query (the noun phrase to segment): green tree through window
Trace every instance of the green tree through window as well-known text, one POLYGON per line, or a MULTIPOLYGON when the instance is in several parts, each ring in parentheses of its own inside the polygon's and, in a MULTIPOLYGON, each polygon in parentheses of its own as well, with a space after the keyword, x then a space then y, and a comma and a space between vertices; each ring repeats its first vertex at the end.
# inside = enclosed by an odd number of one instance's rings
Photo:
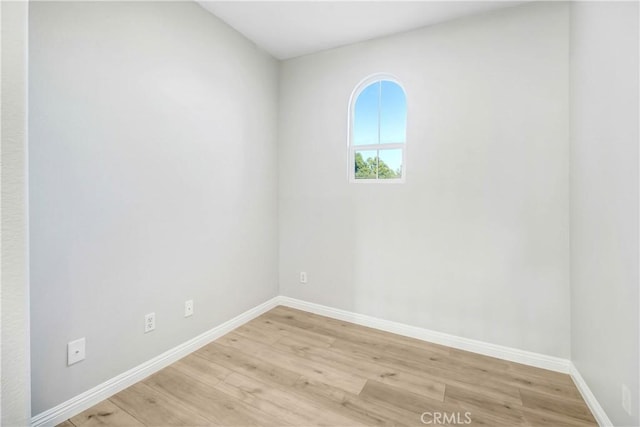
POLYGON ((400 168, 395 170, 391 169, 384 161, 376 157, 369 157, 365 160, 360 152, 355 153, 355 179, 376 179, 376 177, 382 179, 393 179, 402 177, 400 168))

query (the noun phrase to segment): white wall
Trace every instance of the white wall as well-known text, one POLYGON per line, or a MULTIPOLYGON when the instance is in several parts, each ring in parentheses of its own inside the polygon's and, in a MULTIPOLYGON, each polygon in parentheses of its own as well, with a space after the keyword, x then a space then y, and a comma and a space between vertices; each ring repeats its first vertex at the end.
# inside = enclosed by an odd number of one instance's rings
POLYGON ((28 424, 30 413, 29 344, 29 308, 27 190, 27 68, 28 2, 2 2, 0 3, 1 25, 1 128, 1 156, 2 160, 1 181, 1 245, 2 249, 1 276, 1 341, 0 364, 1 426, 20 426, 28 424))
POLYGON ((569 71, 568 4, 542 4, 511 8, 282 62, 280 82, 279 146, 280 289, 283 295, 484 341, 562 357, 569 357, 569 171, 568 79, 569 71), (346 159, 347 113, 349 96, 360 80, 378 71, 395 74, 406 88, 408 103, 407 183, 400 185, 348 184, 346 159), (298 284, 299 271, 308 272, 308 285, 298 284))
POLYGON ((186 2, 30 2, 30 160, 33 414, 40 413, 237 315, 277 294, 277 175, 276 166, 277 62, 195 3, 186 2), (87 359, 74 366, 66 367, 66 342, 86 336, 87 359), (143 314, 156 312, 157 329, 143 335, 143 314), (183 318, 183 305, 186 299, 195 300, 195 316, 183 318))
POLYGON ((571 100, 572 104, 571 183, 571 329, 572 359, 600 403, 616 426, 640 426, 638 407, 640 400, 638 387, 639 363, 638 249, 639 217, 638 202, 639 85, 639 11, 637 2, 579 2, 572 5, 571 24, 571 100), (632 391, 633 416, 626 415, 621 404, 621 383, 626 383, 632 391))

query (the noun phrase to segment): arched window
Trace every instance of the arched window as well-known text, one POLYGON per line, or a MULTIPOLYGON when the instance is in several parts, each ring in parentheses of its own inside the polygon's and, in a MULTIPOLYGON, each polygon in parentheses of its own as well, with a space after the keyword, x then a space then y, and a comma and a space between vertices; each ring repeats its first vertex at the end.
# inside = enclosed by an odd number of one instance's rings
POLYGON ((406 174, 406 127, 407 107, 405 91, 396 79, 387 75, 375 75, 363 81, 354 91, 351 98, 349 110, 349 176, 351 182, 404 182, 406 174))

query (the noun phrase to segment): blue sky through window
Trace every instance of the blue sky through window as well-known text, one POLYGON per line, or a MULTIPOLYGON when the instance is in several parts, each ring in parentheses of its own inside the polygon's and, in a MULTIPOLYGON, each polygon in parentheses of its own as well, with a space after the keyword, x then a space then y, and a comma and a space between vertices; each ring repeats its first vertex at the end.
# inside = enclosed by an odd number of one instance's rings
POLYGON ((354 145, 378 144, 378 127, 379 87, 379 82, 375 82, 364 89, 357 98, 355 106, 353 137, 354 145))
POLYGON ((380 116, 380 143, 398 143, 405 142, 406 136, 406 101, 404 92, 398 84, 388 81, 381 81, 380 116))
MULTIPOLYGON (((353 142, 354 146, 373 144, 404 143, 406 139, 406 118, 407 110, 405 92, 396 82, 381 80, 373 83, 366 87, 359 95, 355 103, 354 110, 353 133, 353 142)), ((402 149, 380 151, 380 158, 393 170, 402 169, 402 149)))

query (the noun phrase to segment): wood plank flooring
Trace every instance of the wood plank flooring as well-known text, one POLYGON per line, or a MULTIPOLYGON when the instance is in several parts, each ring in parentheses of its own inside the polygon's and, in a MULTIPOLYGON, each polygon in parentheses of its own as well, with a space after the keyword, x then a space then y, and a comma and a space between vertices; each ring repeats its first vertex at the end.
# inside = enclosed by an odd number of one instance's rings
POLYGON ((429 343, 284 307, 279 306, 168 367, 61 424, 65 427, 126 426, 409 426, 440 425, 505 426, 597 426, 596 422, 569 376, 429 343))

